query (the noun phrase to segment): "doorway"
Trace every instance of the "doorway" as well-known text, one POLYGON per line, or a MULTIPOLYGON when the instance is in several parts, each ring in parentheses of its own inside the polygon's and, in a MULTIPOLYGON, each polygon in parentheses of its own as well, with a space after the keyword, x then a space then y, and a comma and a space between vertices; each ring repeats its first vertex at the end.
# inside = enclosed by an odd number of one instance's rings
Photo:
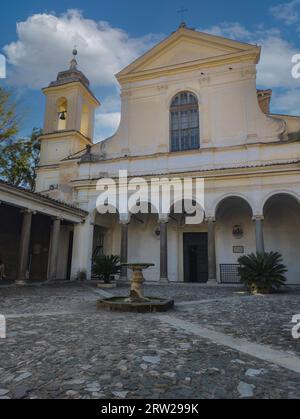
POLYGON ((192 282, 197 283, 207 283, 208 279, 208 233, 185 233, 183 236, 184 262, 184 281, 190 283, 192 282))

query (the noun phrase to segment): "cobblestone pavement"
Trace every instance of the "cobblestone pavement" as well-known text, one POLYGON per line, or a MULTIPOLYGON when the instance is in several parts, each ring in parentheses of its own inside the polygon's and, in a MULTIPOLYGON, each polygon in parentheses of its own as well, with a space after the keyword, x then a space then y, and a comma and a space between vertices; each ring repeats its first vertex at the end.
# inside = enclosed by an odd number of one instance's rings
MULTIPOLYGON (((300 291, 291 291, 286 294, 263 297, 251 297, 236 288, 211 288, 192 285, 146 286, 146 295, 173 297, 177 303, 176 309, 168 314, 174 321, 175 326, 164 321, 164 315, 124 314, 96 311, 96 302, 102 292, 90 286, 77 284, 23 288, 0 288, 0 313, 7 316, 7 339, 0 341, 0 398, 147 398, 151 399, 176 398, 300 398, 300 374, 230 348, 176 327, 176 321, 180 320, 231 336, 241 338, 298 355, 300 342, 291 338, 292 316, 300 312, 300 291)), ((117 295, 128 293, 127 286, 105 292, 117 295)))

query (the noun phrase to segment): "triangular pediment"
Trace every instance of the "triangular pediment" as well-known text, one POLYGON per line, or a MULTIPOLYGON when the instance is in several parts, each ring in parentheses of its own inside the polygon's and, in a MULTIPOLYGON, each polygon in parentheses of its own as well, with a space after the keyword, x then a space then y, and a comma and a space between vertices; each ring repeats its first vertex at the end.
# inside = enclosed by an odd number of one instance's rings
POLYGON ((260 49, 258 46, 247 44, 200 32, 184 28, 180 29, 160 43, 120 72, 116 77, 120 80, 125 79, 129 77, 140 76, 172 69, 197 65, 203 65, 206 63, 221 62, 230 59, 237 59, 243 56, 249 55, 257 62, 260 55, 260 49))

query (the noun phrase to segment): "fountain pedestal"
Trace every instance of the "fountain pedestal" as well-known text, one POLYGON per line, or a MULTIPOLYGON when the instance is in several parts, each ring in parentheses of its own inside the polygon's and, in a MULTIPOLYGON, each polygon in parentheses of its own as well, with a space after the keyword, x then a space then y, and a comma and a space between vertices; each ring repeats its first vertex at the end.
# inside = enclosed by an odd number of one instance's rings
POLYGON ((144 263, 131 263, 121 265, 133 271, 131 282, 130 297, 116 297, 98 301, 98 309, 106 308, 112 311, 135 312, 164 312, 174 308, 174 301, 160 298, 145 298, 143 290, 143 285, 144 281, 143 270, 155 266, 154 264, 144 263))
POLYGON ((148 299, 144 297, 143 288, 143 284, 145 280, 143 274, 143 270, 147 269, 156 265, 152 264, 124 264, 123 266, 133 271, 133 275, 131 281, 131 287, 130 296, 127 301, 130 302, 149 302, 149 299, 148 299))

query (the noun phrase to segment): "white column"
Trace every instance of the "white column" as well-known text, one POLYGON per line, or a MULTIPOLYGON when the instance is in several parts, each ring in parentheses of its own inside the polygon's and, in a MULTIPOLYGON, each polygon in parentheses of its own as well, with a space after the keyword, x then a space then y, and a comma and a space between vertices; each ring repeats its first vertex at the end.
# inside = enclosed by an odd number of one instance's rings
POLYGON ((51 243, 49 259, 48 281, 53 281, 57 279, 57 268, 58 262, 59 242, 60 236, 61 220, 59 219, 54 219, 53 222, 51 238, 51 243))
POLYGON ((27 278, 26 277, 28 266, 29 249, 30 243, 31 234, 32 218, 33 213, 29 210, 23 210, 23 216, 21 233, 19 247, 18 265, 17 270, 17 283, 21 285, 25 283, 27 278))
POLYGON ((217 284, 216 258, 215 232, 215 225, 216 221, 214 217, 209 217, 208 219, 207 217, 208 229, 208 264, 209 272, 208 285, 213 285, 217 284))
MULTIPOLYGON (((120 220, 121 228, 121 248, 120 255, 121 263, 124 264, 128 263, 128 235, 129 223, 127 220, 125 221, 120 220)), ((128 268, 123 266, 121 269, 121 273, 120 278, 121 280, 126 281, 128 278, 128 268)))
POLYGON ((169 282, 168 273, 168 224, 169 218, 167 217, 161 217, 159 218, 160 228, 160 280, 163 284, 165 281, 165 283, 169 282))
POLYGON ((255 222, 256 244, 256 249, 257 253, 263 253, 265 252, 264 239, 263 226, 264 216, 260 215, 257 215, 253 217, 253 221, 255 222))
POLYGON ((86 272, 88 281, 90 280, 92 275, 92 256, 93 248, 94 226, 94 216, 90 215, 85 221, 84 223, 75 225, 74 230, 74 239, 73 248, 72 263, 71 276, 72 280, 76 279, 79 272, 86 272))

